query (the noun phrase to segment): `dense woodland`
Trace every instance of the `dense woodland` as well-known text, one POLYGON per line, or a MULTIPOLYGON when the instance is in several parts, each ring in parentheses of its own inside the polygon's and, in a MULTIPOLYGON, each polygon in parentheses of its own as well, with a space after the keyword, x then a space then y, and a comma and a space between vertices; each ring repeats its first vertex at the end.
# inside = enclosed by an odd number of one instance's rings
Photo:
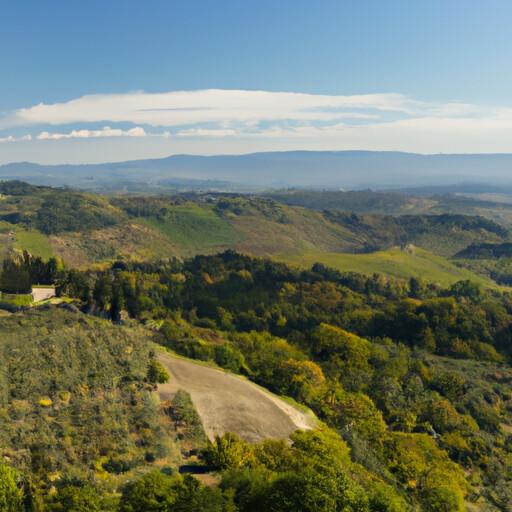
MULTIPOLYGON (((204 452, 205 463, 220 470, 222 479, 216 490, 206 489, 188 478, 150 473, 139 484, 129 484, 116 503, 120 510, 142 510, 125 500, 153 500, 147 492, 164 493, 168 504, 154 510, 173 510, 181 500, 203 500, 216 510, 302 510, 406 511, 416 504, 426 511, 465 510, 463 502, 484 499, 498 510, 509 510, 511 445, 506 426, 512 424, 511 357, 512 304, 507 294, 485 291, 470 282, 459 282, 446 289, 415 279, 406 281, 334 271, 318 264, 303 272, 269 260, 253 258, 229 251, 219 255, 152 263, 115 262, 109 269, 82 271, 58 269, 54 276, 62 296, 73 298, 86 317, 110 322, 112 333, 145 324, 151 328, 155 341, 183 355, 210 362, 247 377, 277 393, 288 396, 311 408, 327 427, 319 432, 294 436, 292 447, 276 441, 253 447, 233 436, 219 439, 204 452)), ((149 455, 118 456, 108 435, 103 437, 104 449, 69 464, 95 465, 99 456, 107 473, 147 462, 149 455)), ((47 451, 36 442, 41 454, 31 453, 22 465, 11 459, 21 476, 29 467, 45 490, 49 468, 67 468, 58 461, 49 464, 47 451)), ((109 500, 109 492, 83 473, 79 484, 62 492, 92 494, 75 499, 109 500)), ((42 400, 61 401, 63 383, 56 381, 52 388, 34 383, 42 400)), ((4 272, 30 272, 41 263, 31 258, 9 264, 4 272)), ((83 347, 81 329, 58 336, 60 344, 69 339, 83 347)), ((143 363, 137 378, 149 383, 148 363, 143 363)), ((56 495, 47 504, 50 510, 59 510, 58 500, 72 499, 56 495)), ((95 404, 93 400, 81 402, 80 415, 95 404)), ((160 428, 148 425, 142 430, 155 437, 160 428)), ((47 445, 60 454, 60 442, 50 439, 47 445)), ((47 330, 53 331, 54 313, 50 307, 47 330)), ((34 339, 38 339, 38 323, 30 319, 34 339)), ((122 381, 132 389, 134 381, 125 372, 122 381)), ((112 392, 124 393, 122 383, 115 385, 112 392)), ((71 381, 64 386, 68 392, 79 384, 71 381)), ((94 334, 98 351, 104 342, 94 334)), ((103 424, 105 434, 115 425, 103 424)), ((81 444, 74 434, 71 445, 81 444)), ((107 382, 94 382, 104 390, 107 382)), ((84 370, 74 368, 72 372, 81 375, 84 370)), ((152 416, 149 409, 137 413, 152 416)))

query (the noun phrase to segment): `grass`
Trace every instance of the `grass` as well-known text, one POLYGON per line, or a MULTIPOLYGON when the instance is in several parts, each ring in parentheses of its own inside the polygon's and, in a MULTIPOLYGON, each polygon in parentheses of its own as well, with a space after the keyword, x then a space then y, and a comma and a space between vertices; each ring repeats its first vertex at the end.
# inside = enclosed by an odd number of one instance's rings
POLYGON ((229 221, 218 216, 212 208, 190 204, 188 205, 174 207, 170 213, 162 220, 154 218, 142 218, 138 221, 146 226, 157 230, 168 237, 171 242, 181 250, 184 256, 200 253, 210 252, 231 246, 244 237, 236 231, 229 221))
POLYGON ((33 303, 33 299, 31 294, 9 294, 0 292, 0 304, 3 304, 17 308, 31 305, 33 303))
POLYGON ((26 250, 33 255, 42 257, 43 259, 47 259, 53 256, 53 251, 47 236, 35 230, 16 230, 15 235, 14 248, 21 250, 26 250))
POLYGON ((447 286, 461 280, 470 280, 488 288, 498 288, 499 286, 491 280, 467 270, 456 266, 444 257, 433 254, 423 249, 417 248, 412 251, 405 251, 398 248, 393 248, 388 250, 362 254, 336 253, 312 250, 299 254, 279 254, 276 259, 289 263, 308 267, 317 262, 342 271, 351 271, 366 274, 381 273, 404 279, 415 277, 438 283, 443 286, 447 286))

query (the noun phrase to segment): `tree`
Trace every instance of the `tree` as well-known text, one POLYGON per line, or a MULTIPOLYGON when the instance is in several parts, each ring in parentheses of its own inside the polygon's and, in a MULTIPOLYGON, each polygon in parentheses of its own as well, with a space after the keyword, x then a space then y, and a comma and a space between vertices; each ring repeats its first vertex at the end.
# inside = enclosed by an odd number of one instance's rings
POLYGON ((456 297, 463 297, 471 300, 475 302, 479 302, 483 298, 483 293, 481 288, 478 284, 468 280, 463 280, 455 283, 450 287, 447 294, 456 297))
POLYGON ((291 358, 276 366, 275 384, 276 388, 280 393, 288 395, 302 402, 308 403, 320 385, 321 386, 325 380, 322 370, 318 365, 311 361, 300 361, 291 358))
POLYGON ((424 434, 412 434, 394 433, 386 442, 386 456, 389 468, 401 484, 415 492, 421 501, 426 504, 426 511, 431 512, 445 511, 456 512, 463 510, 463 498, 467 488, 467 483, 462 469, 448 458, 447 453, 440 449, 432 438, 424 434), (453 508, 435 508, 446 498, 446 504, 453 505, 453 508))
POLYGON ((371 352, 371 345, 369 341, 337 327, 323 323, 312 331, 312 350, 319 360, 328 362, 323 366, 328 368, 325 373, 338 375, 346 388, 352 391, 357 391, 369 384, 372 374, 372 369, 369 363, 369 359, 371 352))
POLYGON ((268 512, 286 512, 290 511, 299 512, 328 512, 336 510, 336 502, 333 492, 326 492, 318 483, 318 475, 309 470, 304 470, 299 473, 286 473, 279 477, 273 484, 268 492, 264 510, 268 512))
POLYGON ((397 492, 390 485, 378 482, 372 486, 370 497, 370 510, 373 512, 405 512, 410 509, 403 498, 397 494, 397 492))
POLYGON ((411 277, 409 281, 409 297, 419 299, 423 297, 426 287, 424 281, 415 277, 411 277))
POLYGON ((126 485, 123 489, 120 506, 120 512, 164 512, 171 511, 175 501, 175 496, 173 490, 174 479, 155 470, 148 473, 139 479, 126 485))
POLYGON ((435 488, 426 490, 423 494, 422 499, 422 504, 423 502, 425 512, 461 512, 465 510, 465 507, 462 493, 449 487, 444 486, 440 486, 435 488))
POLYGON ((224 471, 222 474, 222 480, 220 484, 221 489, 226 493, 233 492, 235 504, 240 512, 260 512, 264 511, 267 498, 274 474, 265 468, 258 466, 254 468, 240 468, 224 471))
POLYGON ((121 499, 120 512, 236 512, 231 495, 222 493, 220 489, 212 489, 202 486, 199 481, 188 474, 184 477, 163 475, 157 471, 152 471, 139 479, 125 486, 121 499))
POLYGON ((354 393, 340 392, 337 396, 334 405, 331 406, 332 414, 331 421, 341 430, 353 431, 357 432, 360 436, 377 444, 381 444, 386 432, 386 425, 382 417, 382 413, 378 410, 372 400, 366 395, 362 393, 354 393))
POLYGON ((21 510, 23 499, 23 494, 21 486, 20 476, 16 470, 4 464, 0 464, 0 510, 7 512, 18 512, 21 510))
POLYGON ((321 463, 317 461, 311 462, 307 461, 299 469, 281 474, 275 481, 268 492, 265 506, 263 510, 270 512, 328 512, 339 510, 346 512, 369 512, 369 504, 367 496, 361 487, 347 476, 346 472, 337 464, 321 463))
POLYGON ((204 452, 204 457, 207 463, 221 470, 253 465, 254 457, 254 453, 252 447, 235 434, 231 433, 226 433, 223 437, 216 436, 215 441, 208 446, 204 452))
POLYGON ((0 289, 5 292, 10 293, 29 293, 31 286, 30 273, 21 262, 8 258, 3 260, 0 284, 0 289))
POLYGON ((46 509, 51 512, 99 512, 102 510, 100 497, 94 487, 87 484, 82 486, 78 485, 66 485, 58 489, 57 493, 51 500, 46 509))

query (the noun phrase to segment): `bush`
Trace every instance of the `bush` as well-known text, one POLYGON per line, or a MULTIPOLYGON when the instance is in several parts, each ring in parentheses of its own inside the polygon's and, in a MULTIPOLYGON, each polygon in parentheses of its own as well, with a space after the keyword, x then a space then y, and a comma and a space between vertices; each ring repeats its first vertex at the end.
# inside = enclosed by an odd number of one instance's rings
POLYGON ((169 381, 170 376, 167 370, 158 360, 152 359, 149 364, 147 376, 149 382, 156 384, 163 384, 169 381))
POLYGON ((254 453, 252 447, 235 434, 231 433, 226 433, 223 437, 216 436, 215 441, 207 447, 203 454, 205 461, 210 465, 220 470, 231 469, 247 466, 252 464, 254 459, 254 453))

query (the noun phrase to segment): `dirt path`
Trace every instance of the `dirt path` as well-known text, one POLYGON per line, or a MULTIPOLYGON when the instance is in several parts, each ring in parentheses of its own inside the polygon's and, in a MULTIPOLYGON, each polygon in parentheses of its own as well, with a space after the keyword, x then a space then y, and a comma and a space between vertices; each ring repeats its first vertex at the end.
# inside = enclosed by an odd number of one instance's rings
POLYGON ((160 352, 158 356, 160 361, 169 371, 171 375, 169 383, 159 386, 159 393, 163 400, 170 399, 178 389, 184 389, 190 394, 193 402, 202 420, 207 435, 211 439, 226 432, 234 432, 251 443, 270 438, 286 438, 296 429, 312 429, 315 424, 314 418, 254 384, 237 376, 183 359, 175 357, 168 353, 160 352))

